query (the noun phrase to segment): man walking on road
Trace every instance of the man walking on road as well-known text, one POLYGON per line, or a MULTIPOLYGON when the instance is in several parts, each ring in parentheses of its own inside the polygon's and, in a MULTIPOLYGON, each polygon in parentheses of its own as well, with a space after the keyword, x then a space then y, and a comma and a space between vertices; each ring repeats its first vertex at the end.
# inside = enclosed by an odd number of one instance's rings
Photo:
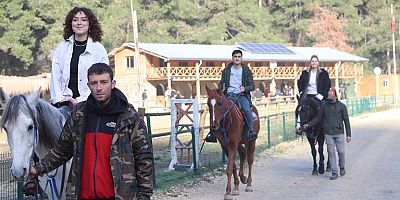
POLYGON ((326 141, 328 152, 328 157, 330 162, 330 166, 332 170, 332 175, 330 179, 335 181, 338 177, 338 171, 336 161, 336 154, 335 147, 337 151, 339 159, 340 175, 343 176, 346 174, 345 165, 345 157, 344 126, 346 131, 346 141, 349 142, 351 141, 351 129, 348 114, 347 107, 342 103, 338 100, 336 90, 331 88, 328 93, 328 102, 324 103, 319 111, 317 116, 311 121, 309 123, 304 125, 304 128, 312 127, 322 120, 322 126, 326 141))

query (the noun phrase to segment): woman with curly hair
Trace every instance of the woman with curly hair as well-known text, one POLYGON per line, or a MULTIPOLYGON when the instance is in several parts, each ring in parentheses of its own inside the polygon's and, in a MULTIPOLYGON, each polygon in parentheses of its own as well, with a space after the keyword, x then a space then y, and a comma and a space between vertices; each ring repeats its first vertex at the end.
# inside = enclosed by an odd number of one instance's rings
POLYGON ((89 95, 90 91, 87 85, 87 71, 90 66, 95 63, 104 63, 109 64, 107 52, 103 45, 100 43, 102 39, 102 33, 101 26, 91 9, 83 7, 74 7, 66 16, 64 24, 63 36, 64 40, 59 44, 53 55, 52 63, 50 89, 51 101, 57 108, 70 102, 74 103, 85 101, 89 95))

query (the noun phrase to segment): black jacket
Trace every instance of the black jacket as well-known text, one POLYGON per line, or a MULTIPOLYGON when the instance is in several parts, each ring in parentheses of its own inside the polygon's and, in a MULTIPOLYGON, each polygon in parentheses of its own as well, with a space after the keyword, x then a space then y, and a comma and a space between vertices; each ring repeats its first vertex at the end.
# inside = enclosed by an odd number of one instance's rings
MULTIPOLYGON (((245 92, 246 96, 250 103, 251 105, 251 96, 250 92, 254 90, 255 88, 253 80, 253 75, 251 69, 247 66, 242 64, 242 86, 246 87, 245 88, 244 94, 245 92)), ((219 84, 219 88, 223 90, 225 95, 227 94, 227 90, 230 84, 230 78, 231 68, 233 67, 233 63, 230 63, 222 72, 222 76, 219 84)))
MULTIPOLYGON (((324 99, 327 99, 329 88, 330 90, 331 84, 331 83, 328 72, 326 70, 319 68, 318 67, 318 71, 316 79, 317 79, 317 92, 322 95, 323 95, 324 99)), ((309 73, 309 69, 307 70, 303 70, 299 80, 298 81, 298 88, 300 95, 303 95, 308 86, 310 77, 309 73)))
POLYGON ((346 136, 352 137, 351 136, 351 130, 350 125, 347 108, 344 104, 337 100, 334 102, 324 102, 318 112, 318 114, 313 120, 308 123, 310 127, 314 126, 315 125, 320 121, 322 120, 322 126, 324 134, 333 135, 340 134, 344 134, 344 127, 346 131, 346 136))

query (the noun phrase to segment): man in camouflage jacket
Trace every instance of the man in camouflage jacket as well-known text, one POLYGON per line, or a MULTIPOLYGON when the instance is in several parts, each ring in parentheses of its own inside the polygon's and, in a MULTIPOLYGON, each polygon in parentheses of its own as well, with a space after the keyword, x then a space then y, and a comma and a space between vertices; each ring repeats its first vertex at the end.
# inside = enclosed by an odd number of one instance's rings
POLYGON ((70 117, 67 121, 57 146, 51 150, 45 158, 31 168, 30 176, 41 175, 52 170, 65 163, 72 157, 73 161, 68 181, 66 195, 68 199, 136 199, 140 200, 149 199, 153 192, 152 174, 153 168, 153 156, 151 142, 147 134, 146 126, 132 105, 128 103, 125 95, 115 87, 115 82, 111 68, 107 65, 102 63, 95 63, 88 71, 89 86, 91 93, 87 101, 75 105, 70 117))

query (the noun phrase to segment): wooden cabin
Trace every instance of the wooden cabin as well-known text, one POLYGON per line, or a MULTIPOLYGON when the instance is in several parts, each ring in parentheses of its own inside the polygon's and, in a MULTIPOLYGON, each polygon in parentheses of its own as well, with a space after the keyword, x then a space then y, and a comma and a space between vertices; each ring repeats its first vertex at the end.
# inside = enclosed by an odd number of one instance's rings
POLYGON ((363 75, 363 66, 368 59, 330 48, 296 47, 287 47, 277 44, 237 43, 233 45, 215 45, 181 44, 138 43, 139 59, 138 66, 135 66, 134 58, 135 54, 135 43, 125 43, 124 44, 110 52, 109 56, 115 71, 115 75, 117 82, 117 87, 124 91, 130 101, 140 105, 141 95, 146 87, 148 106, 160 107, 165 105, 166 95, 172 90, 179 91, 184 98, 196 98, 200 99, 206 95, 205 88, 206 84, 211 87, 217 87, 222 71, 231 61, 231 52, 236 49, 241 49, 243 53, 243 62, 252 68, 256 88, 268 93, 271 83, 278 89, 285 84, 297 90, 297 82, 302 70, 308 68, 311 55, 318 55, 321 65, 329 72, 332 84, 339 88, 340 81, 351 80, 360 80, 363 75), (266 45, 278 45, 280 49, 275 52, 262 52, 249 48, 245 44, 266 45))

